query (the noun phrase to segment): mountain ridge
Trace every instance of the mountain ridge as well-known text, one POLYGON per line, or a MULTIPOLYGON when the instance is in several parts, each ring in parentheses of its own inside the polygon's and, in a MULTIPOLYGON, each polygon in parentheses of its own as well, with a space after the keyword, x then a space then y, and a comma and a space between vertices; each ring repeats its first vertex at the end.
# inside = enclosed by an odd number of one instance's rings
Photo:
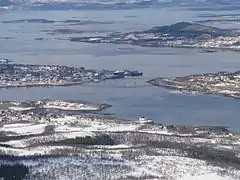
POLYGON ((240 7, 240 2, 237 0, 207 0, 202 1, 198 0, 192 0, 194 1, 188 0, 1 0, 0 7, 8 7, 9 9, 44 10, 57 10, 80 9, 78 10, 85 9, 130 9, 139 8, 160 7, 158 8, 167 7, 178 6, 178 7, 203 9, 208 8, 216 9, 215 8, 225 9, 228 8, 236 8, 240 7))
POLYGON ((204 25, 197 23, 183 22, 179 22, 171 25, 157 26, 156 26, 148 30, 143 31, 143 33, 155 33, 168 34, 174 36, 200 36, 204 34, 207 34, 213 36, 223 36, 228 35, 232 33, 232 30, 226 29, 222 29, 211 26, 204 25))

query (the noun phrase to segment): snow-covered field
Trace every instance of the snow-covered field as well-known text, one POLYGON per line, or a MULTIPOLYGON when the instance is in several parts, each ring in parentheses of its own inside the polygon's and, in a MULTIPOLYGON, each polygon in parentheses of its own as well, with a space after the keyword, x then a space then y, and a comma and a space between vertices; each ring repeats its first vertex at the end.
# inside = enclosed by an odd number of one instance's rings
POLYGON ((7 107, 9 110, 18 111, 28 111, 42 109, 64 110, 69 111, 101 111, 101 110, 106 108, 110 106, 109 105, 103 104, 95 104, 87 102, 80 102, 68 101, 54 100, 50 100, 46 99, 46 100, 39 101, 35 101, 27 102, 29 101, 23 102, 16 102, 0 101, 0 105, 3 106, 9 106, 7 107))
POLYGON ((224 176, 220 176, 216 174, 212 174, 210 173, 208 174, 195 176, 187 175, 179 179, 180 180, 234 180, 233 178, 224 176))
POLYGON ((0 129, 0 152, 2 157, 9 155, 14 155, 9 160, 5 158, 0 158, 0 164, 7 164, 12 163, 14 158, 17 159, 13 162, 28 165, 30 172, 25 179, 50 179, 77 180, 81 179, 120 180, 136 179, 195 180, 240 180, 240 174, 239 168, 240 162, 240 135, 235 133, 230 133, 226 129, 218 127, 195 127, 155 124, 151 121, 128 121, 110 117, 101 117, 90 115, 71 115, 62 113, 59 115, 48 113, 42 114, 37 112, 21 111, 11 108, 4 110, 0 117, 1 124, 0 129), (91 144, 84 144, 86 139, 92 139, 106 135, 115 143, 111 144, 93 144, 97 142, 92 140, 91 144))
POLYGON ((9 135, 7 136, 20 135, 18 136, 22 135, 37 134, 43 133, 45 128, 48 125, 46 124, 42 124, 26 123, 15 123, 13 124, 4 124, 0 129, 0 131, 5 132, 9 135))
POLYGON ((83 110, 93 111, 97 111, 99 110, 99 106, 90 104, 76 103, 72 102, 60 101, 50 101, 48 102, 44 105, 43 106, 44 108, 49 109, 54 109, 71 110, 80 110, 85 111, 83 110))

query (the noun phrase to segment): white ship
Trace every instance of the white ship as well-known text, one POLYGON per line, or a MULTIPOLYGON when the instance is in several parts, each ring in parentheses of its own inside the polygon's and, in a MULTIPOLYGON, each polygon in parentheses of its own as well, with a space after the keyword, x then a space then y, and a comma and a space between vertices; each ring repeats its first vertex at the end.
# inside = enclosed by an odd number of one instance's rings
POLYGON ((146 123, 152 123, 153 121, 145 117, 140 117, 139 120, 140 122, 145 124, 146 123))

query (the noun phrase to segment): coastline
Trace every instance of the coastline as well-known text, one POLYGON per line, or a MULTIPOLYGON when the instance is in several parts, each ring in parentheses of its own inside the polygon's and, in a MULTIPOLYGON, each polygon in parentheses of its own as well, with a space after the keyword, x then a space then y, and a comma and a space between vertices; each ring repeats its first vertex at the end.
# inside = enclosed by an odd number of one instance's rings
MULTIPOLYGON (((240 52, 240 47, 236 48, 224 47, 211 47, 199 46, 183 45, 171 45, 155 44, 151 44, 137 43, 121 42, 99 42, 83 41, 79 41, 77 40, 72 42, 79 42, 95 44, 123 44, 137 46, 143 47, 147 47, 158 48, 156 47, 163 48, 178 48, 193 49, 197 49, 202 50, 207 49, 214 50, 225 51, 229 51, 240 52)), ((214 53, 216 52, 211 52, 214 53)))
POLYGON ((224 93, 219 93, 214 91, 208 90, 210 91, 202 91, 198 89, 192 89, 182 86, 180 87, 176 85, 171 85, 165 84, 162 82, 161 84, 159 81, 160 78, 157 78, 147 81, 146 82, 152 85, 157 87, 161 87, 167 89, 173 90, 177 90, 184 93, 184 91, 188 91, 190 93, 195 94, 192 92, 196 92, 199 95, 215 95, 219 96, 228 97, 235 99, 240 99, 240 93, 239 95, 228 93, 230 94, 224 93))
POLYGON ((80 85, 84 83, 88 83, 87 82, 81 81, 80 82, 76 82, 60 83, 50 83, 42 84, 38 83, 34 84, 29 84, 19 85, 21 84, 17 85, 0 85, 0 89, 3 88, 3 89, 14 88, 20 88, 27 87, 25 88, 36 87, 45 87, 60 86, 71 86, 80 85))

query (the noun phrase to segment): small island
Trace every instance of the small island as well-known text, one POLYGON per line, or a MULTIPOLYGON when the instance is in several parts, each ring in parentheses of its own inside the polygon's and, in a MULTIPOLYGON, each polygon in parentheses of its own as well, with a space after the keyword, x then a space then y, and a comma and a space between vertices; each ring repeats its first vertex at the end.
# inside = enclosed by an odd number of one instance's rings
POLYGON ((162 77, 150 80, 148 83, 157 86, 175 90, 181 93, 202 94, 213 94, 236 98, 240 98, 240 71, 233 72, 221 71, 222 72, 213 73, 209 73, 197 74, 181 77, 172 77, 166 78, 162 77))
POLYGON ((163 26, 158 26, 148 30, 142 31, 138 31, 123 33, 118 32, 110 34, 106 36, 79 37, 74 37, 70 38, 70 41, 84 42, 91 43, 103 43, 126 44, 137 45, 141 46, 154 47, 168 47, 185 48, 224 49, 239 51, 240 49, 240 32, 236 30, 230 29, 222 29, 211 26, 202 25, 197 23, 181 22, 175 24, 163 26))

